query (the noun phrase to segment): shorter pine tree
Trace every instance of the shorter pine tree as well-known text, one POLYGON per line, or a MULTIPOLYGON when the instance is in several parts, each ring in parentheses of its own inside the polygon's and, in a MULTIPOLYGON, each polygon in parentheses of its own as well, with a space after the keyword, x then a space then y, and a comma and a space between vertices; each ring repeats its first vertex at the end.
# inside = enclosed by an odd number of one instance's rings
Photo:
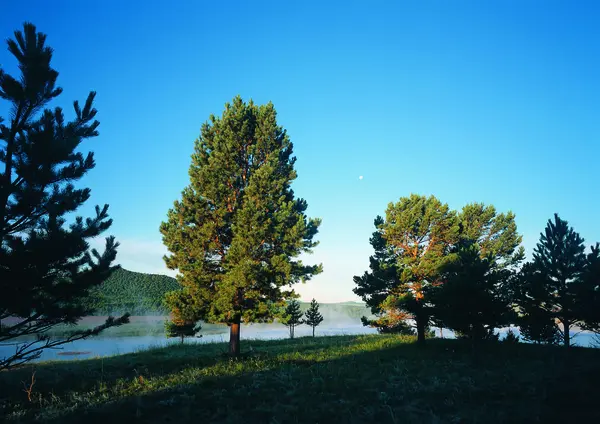
POLYGON ((319 310, 319 305, 315 299, 312 299, 309 309, 305 313, 306 318, 304 322, 308 325, 312 327, 312 336, 315 337, 315 328, 323 321, 323 317, 319 310))
POLYGON ((302 318, 303 314, 300 309, 300 305, 298 301, 294 299, 289 302, 284 312, 281 322, 288 327, 290 334, 290 338, 293 339, 294 335, 295 327, 296 327, 304 323, 302 318))
POLYGON ((167 320, 165 323, 165 333, 167 338, 180 337, 182 345, 184 342, 184 337, 192 337, 196 335, 201 329, 201 324, 196 325, 196 323, 192 321, 167 320))

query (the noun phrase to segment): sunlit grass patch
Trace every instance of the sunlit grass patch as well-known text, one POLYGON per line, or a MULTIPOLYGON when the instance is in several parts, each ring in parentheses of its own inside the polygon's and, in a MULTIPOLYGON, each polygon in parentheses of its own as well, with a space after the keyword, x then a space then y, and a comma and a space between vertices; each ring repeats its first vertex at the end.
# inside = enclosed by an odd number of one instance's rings
POLYGON ((339 336, 270 341, 244 341, 242 358, 233 360, 226 356, 227 346, 221 343, 194 345, 175 345, 119 356, 89 360, 46 363, 0 374, 1 412, 10 421, 30 422, 37 419, 52 422, 156 422, 431 422, 529 422, 578 417, 589 422, 600 416, 595 404, 596 382, 600 376, 600 352, 590 349, 574 349, 566 356, 565 350, 528 345, 493 345, 476 348, 449 340, 430 340, 425 348, 416 345, 411 337, 369 335, 365 336, 339 336), (34 402, 28 401, 21 382, 30 379, 33 367, 36 372, 34 402), (564 396, 577 409, 564 412, 560 407, 564 396))

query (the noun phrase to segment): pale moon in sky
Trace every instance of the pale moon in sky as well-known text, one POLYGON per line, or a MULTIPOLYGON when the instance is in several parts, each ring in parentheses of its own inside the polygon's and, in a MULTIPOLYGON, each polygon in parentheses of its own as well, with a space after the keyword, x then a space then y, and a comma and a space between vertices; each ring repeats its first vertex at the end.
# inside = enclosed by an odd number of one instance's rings
POLYGON ((360 177, 359 175, 359 180, 362 180, 363 178, 362 174, 360 177))

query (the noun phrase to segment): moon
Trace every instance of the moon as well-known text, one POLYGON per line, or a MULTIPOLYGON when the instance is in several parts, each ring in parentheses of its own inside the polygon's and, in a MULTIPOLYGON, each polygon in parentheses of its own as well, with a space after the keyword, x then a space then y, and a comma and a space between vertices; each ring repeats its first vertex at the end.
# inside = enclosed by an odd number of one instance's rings
POLYGON ((363 176, 361 174, 359 177, 359 180, 363 180, 363 176))

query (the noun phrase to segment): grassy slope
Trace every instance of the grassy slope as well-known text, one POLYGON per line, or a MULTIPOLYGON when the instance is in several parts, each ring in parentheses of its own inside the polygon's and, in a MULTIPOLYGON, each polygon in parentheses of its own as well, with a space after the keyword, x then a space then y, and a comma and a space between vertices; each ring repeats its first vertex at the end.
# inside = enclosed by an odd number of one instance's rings
POLYGON ((600 410, 597 406, 597 385, 600 375, 600 350, 575 348, 567 354, 563 349, 526 345, 504 345, 486 346, 475 351, 455 340, 431 340, 425 350, 415 346, 411 338, 375 335, 371 336, 344 336, 275 341, 242 342, 246 358, 233 362, 222 355, 227 346, 220 344, 170 347, 103 359, 37 365, 34 402, 29 403, 20 383, 31 379, 31 367, 0 374, 0 402, 0 416, 27 422, 35 417, 55 423, 199 422, 261 423, 328 422, 426 423, 460 422, 600 422, 600 410))

